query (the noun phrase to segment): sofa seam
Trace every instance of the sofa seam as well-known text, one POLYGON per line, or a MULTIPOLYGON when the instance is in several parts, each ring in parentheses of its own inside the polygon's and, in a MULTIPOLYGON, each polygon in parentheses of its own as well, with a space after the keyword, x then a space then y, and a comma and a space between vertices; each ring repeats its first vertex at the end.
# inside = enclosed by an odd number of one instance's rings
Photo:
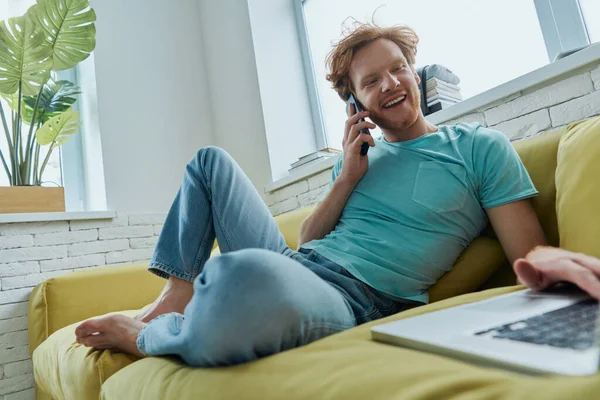
POLYGON ((47 281, 43 283, 43 286, 42 295, 44 306, 44 320, 45 318, 44 324, 45 336, 44 340, 48 339, 49 335, 49 323, 48 312, 47 289, 47 285, 48 285, 47 281))

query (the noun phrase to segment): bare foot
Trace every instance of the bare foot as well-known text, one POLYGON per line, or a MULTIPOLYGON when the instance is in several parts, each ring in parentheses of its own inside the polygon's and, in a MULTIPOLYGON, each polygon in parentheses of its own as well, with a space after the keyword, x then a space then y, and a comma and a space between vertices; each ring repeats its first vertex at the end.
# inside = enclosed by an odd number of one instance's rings
POLYGON ((148 309, 135 316, 136 320, 146 323, 160 315, 172 312, 183 314, 185 308, 191 299, 193 294, 193 283, 171 276, 161 294, 148 309))
POLYGON ((145 323, 123 315, 117 314, 91 319, 80 324, 76 329, 76 341, 80 344, 97 349, 116 349, 136 356, 142 358, 146 356, 138 350, 136 342, 138 335, 145 323))

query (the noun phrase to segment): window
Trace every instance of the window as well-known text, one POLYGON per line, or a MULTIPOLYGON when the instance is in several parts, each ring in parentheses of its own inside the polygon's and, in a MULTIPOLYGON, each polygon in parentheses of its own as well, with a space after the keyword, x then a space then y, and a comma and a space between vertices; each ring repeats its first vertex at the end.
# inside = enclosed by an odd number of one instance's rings
MULTIPOLYGON (((79 131, 66 143, 53 151, 46 166, 42 179, 42 186, 65 186, 66 211, 82 211, 86 209, 85 200, 85 182, 83 174, 82 145, 81 131, 79 131)), ((35 4, 35 0, 0 0, 0 19, 4 20, 11 17, 23 15, 29 7, 35 4)), ((78 84, 77 71, 79 65, 70 70, 53 72, 53 78, 59 80, 65 79, 78 84)), ((8 146, 4 133, 0 131, 0 148, 7 159, 8 157, 8 146)), ((11 127, 10 109, 3 99, 2 104, 10 130, 11 127)), ((8 186, 9 182, 3 167, 0 173, 0 186, 8 186)), ((40 153, 40 164, 45 157, 49 146, 42 146, 40 153)), ((78 105, 80 101, 80 95, 72 108, 79 112, 78 105)))
MULTIPOLYGON (((408 25, 416 31, 420 38, 417 56, 417 67, 435 63, 443 65, 459 75, 462 99, 471 97, 546 65, 553 57, 548 50, 549 29, 559 30, 559 17, 554 16, 547 26, 542 26, 539 19, 541 3, 551 11, 555 0, 435 0, 424 2, 409 0, 391 0, 376 3, 359 0, 301 0, 302 20, 307 37, 304 49, 305 58, 312 59, 312 73, 316 82, 312 102, 319 105, 318 109, 322 116, 313 118, 318 132, 319 119, 323 119, 321 133, 326 146, 341 148, 344 123, 346 119, 345 106, 326 79, 325 59, 333 43, 342 37, 342 24, 350 25, 353 18, 361 22, 373 20, 381 26, 408 25)), ((575 4, 579 13, 577 0, 566 0, 575 4)), ((597 0, 588 0, 597 8, 597 0)), ((566 4, 564 0, 560 0, 561 7, 566 4)))
POLYGON ((588 34, 592 43, 600 41, 600 2, 597 0, 579 0, 581 8, 588 34))

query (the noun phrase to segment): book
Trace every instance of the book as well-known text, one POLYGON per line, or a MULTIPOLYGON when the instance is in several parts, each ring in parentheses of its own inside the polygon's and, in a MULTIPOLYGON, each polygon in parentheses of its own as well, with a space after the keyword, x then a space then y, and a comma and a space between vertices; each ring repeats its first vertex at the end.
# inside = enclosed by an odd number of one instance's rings
POLYGON ((436 87, 440 87, 445 88, 451 90, 456 90, 460 91, 460 87, 458 85, 447 82, 435 77, 434 77, 427 79, 426 86, 427 90, 429 90, 436 87))
POLYGON ((303 164, 296 167, 293 167, 288 170, 289 173, 294 173, 300 171, 308 171, 313 165, 317 164, 321 161, 327 159, 332 158, 332 156, 323 156, 316 159, 315 159, 303 164))
POLYGON ((458 103, 462 100, 459 100, 454 98, 450 98, 446 96, 441 95, 437 95, 427 99, 427 102, 428 106, 438 101, 439 100, 441 100, 452 103, 458 103))
POLYGON ((427 102, 428 101, 435 98, 433 97, 439 96, 458 101, 462 101, 463 99, 462 95, 458 92, 451 92, 438 90, 434 90, 432 91, 428 91, 426 95, 427 102))
POLYGON ((338 154, 341 153, 341 150, 336 149, 332 148, 325 148, 308 154, 299 158, 299 160, 300 160, 311 157, 312 156, 316 154, 323 153, 334 153, 338 154))
POLYGON ((330 148, 326 148, 308 154, 300 158, 295 162, 290 165, 292 169, 296 167, 307 163, 316 159, 324 158, 337 155, 341 153, 341 151, 336 149, 330 148))
POLYGON ((438 100, 428 105, 429 111, 430 114, 440 110, 443 109, 447 108, 455 104, 457 104, 456 103, 444 101, 445 100, 438 100))

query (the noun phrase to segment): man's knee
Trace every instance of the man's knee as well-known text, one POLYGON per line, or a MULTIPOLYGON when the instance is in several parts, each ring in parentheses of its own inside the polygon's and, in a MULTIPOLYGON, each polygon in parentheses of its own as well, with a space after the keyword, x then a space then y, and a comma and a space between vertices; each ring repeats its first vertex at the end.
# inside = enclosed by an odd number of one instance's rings
MULTIPOLYGON (((196 346, 190 348, 190 357, 196 359, 197 365, 225 365, 245 362, 303 344, 303 333, 306 324, 310 321, 311 311, 299 295, 299 290, 294 290, 294 285, 303 284, 295 280, 294 273, 286 278, 286 270, 304 267, 294 265, 295 261, 276 253, 259 249, 248 249, 222 255, 208 261, 203 274, 198 277, 195 283, 195 289, 202 299, 201 303, 203 322, 199 321, 190 337, 196 342, 196 346)), ((308 292, 309 288, 304 288, 305 296, 311 296, 308 292)))
POLYGON ((203 173, 209 176, 213 170, 222 170, 227 166, 235 164, 235 162, 231 156, 223 149, 215 146, 207 146, 197 151, 195 156, 190 160, 186 167, 186 172, 194 176, 199 173, 203 173))
POLYGON ((206 165, 206 163, 212 163, 212 162, 225 160, 228 161, 232 160, 231 156, 223 149, 219 147, 215 146, 208 146, 202 148, 197 151, 195 156, 192 161, 200 164, 201 165, 206 165))
POLYGON ((285 287, 290 285, 290 275, 295 273, 294 269, 303 267, 290 258, 269 250, 252 248, 234 251, 209 259, 205 265, 203 275, 198 278, 202 281, 211 280, 211 286, 218 290, 226 291, 234 287, 240 289, 239 295, 251 295, 254 291, 256 296, 275 294, 285 291, 285 287))

